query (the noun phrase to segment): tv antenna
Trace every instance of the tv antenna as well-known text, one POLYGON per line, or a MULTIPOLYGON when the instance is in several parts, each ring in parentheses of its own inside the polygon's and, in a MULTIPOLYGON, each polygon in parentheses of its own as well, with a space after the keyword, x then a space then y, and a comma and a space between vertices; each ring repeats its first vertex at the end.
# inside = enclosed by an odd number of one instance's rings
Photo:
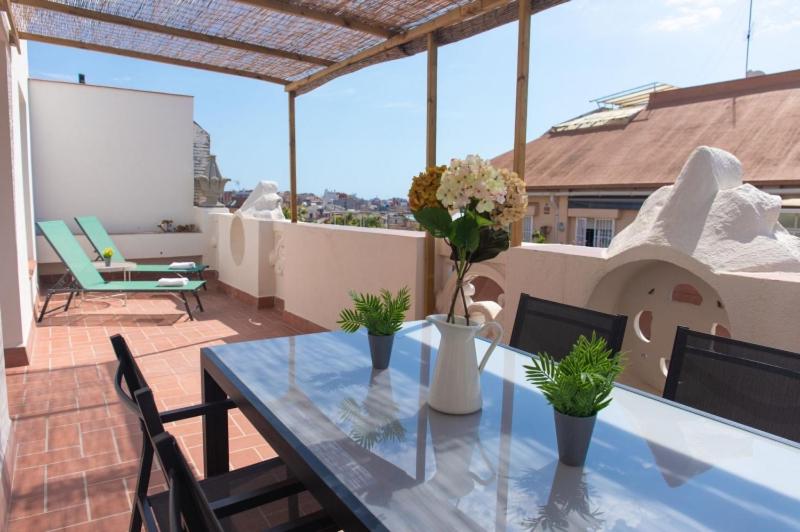
POLYGON ((752 20, 753 6, 754 0, 750 0, 749 5, 748 27, 747 31, 746 42, 747 40, 746 49, 745 76, 746 77, 748 76, 749 68, 750 46, 751 42, 752 30, 752 20))

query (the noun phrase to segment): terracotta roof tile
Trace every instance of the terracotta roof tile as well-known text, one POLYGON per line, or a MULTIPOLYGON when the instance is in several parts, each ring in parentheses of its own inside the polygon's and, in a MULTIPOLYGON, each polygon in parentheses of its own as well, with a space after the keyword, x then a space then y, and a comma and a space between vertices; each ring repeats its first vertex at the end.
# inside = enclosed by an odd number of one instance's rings
MULTIPOLYGON (((731 152, 743 162, 745 181, 766 185, 800 185, 800 70, 663 92, 652 95, 648 106, 625 126, 549 133, 527 144, 525 177, 528 189, 631 188, 651 188, 674 182, 688 156, 697 146, 706 145, 721 148, 731 152)), ((495 165, 511 168, 514 153, 508 152, 494 159, 495 165)))

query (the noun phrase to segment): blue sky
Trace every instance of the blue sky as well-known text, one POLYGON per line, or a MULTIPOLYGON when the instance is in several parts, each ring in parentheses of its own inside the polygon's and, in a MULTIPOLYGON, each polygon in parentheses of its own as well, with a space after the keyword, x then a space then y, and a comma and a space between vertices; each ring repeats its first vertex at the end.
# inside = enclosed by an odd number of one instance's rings
MULTIPOLYGON (((528 140, 538 137, 553 124, 591 110, 591 99, 654 81, 686 86, 743 77, 748 0, 574 0, 533 17, 528 129, 528 140)), ((327 187, 368 197, 405 196, 411 177, 425 165, 425 53, 410 58, 373 66, 333 81, 297 99, 298 190, 320 193, 327 187)), ((195 95, 195 119, 212 134, 212 148, 225 175, 234 181, 228 188, 251 187, 259 180, 276 180, 282 190, 288 188, 287 97, 282 87, 248 79, 67 48, 30 43, 30 76, 49 79, 76 80, 78 71, 86 74, 89 83, 195 95)), ((489 158, 509 150, 512 144, 516 66, 516 22, 439 50, 439 127, 437 159, 441 163, 473 152, 489 158)), ((774 72, 800 68, 800 0, 755 0, 751 68, 774 72)))

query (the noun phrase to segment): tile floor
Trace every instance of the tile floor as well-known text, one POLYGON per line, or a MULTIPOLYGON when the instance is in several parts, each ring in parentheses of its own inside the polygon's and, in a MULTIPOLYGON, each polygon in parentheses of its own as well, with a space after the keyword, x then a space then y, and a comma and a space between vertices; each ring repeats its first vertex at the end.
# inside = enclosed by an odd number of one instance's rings
MULTIPOLYGON (((112 380, 117 365, 108 337, 119 332, 126 338, 163 410, 200 402, 199 358, 203 346, 304 333, 283 321, 279 312, 272 309, 256 310, 212 288, 202 296, 206 312, 197 314, 197 321, 189 321, 176 300, 168 297, 130 297, 125 307, 119 299, 85 300, 67 313, 54 313, 38 325, 29 367, 8 369, 9 404, 15 423, 17 452, 8 531, 85 530, 110 531, 127 530, 142 438, 137 420, 118 402, 112 380)), ((271 449, 237 410, 230 413, 231 468, 237 468, 275 456, 271 449)), ((200 419, 169 425, 167 429, 176 436, 198 472, 202 475, 202 438, 200 419)), ((163 477, 155 473, 153 489, 163 489, 163 477)))

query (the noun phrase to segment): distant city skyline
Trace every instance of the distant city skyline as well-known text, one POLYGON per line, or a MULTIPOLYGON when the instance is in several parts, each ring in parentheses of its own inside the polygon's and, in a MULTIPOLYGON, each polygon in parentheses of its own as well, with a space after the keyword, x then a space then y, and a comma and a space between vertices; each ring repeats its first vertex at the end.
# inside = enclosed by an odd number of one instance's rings
MULTIPOLYGON (((533 16, 528 141, 538 137, 552 125, 591 110, 591 99, 654 81, 687 86, 743 77, 749 0, 574 0, 533 16)), ((334 188, 366 198, 404 197, 412 177, 424 167, 425 111, 425 53, 378 65, 344 76, 297 99, 298 189, 312 191, 334 188)), ((38 43, 30 43, 30 76, 76 82, 79 73, 85 74, 88 83, 194 95, 196 121, 211 134, 212 150, 232 188, 252 188, 259 180, 276 180, 281 190, 288 189, 287 97, 282 87, 248 79, 38 43)), ((490 158, 512 149, 517 23, 513 23, 439 50, 439 88, 438 163, 473 152, 490 158)), ((755 0, 750 68, 769 73, 800 68, 800 58, 789 51, 800 49, 800 2, 789 0, 755 0)))

